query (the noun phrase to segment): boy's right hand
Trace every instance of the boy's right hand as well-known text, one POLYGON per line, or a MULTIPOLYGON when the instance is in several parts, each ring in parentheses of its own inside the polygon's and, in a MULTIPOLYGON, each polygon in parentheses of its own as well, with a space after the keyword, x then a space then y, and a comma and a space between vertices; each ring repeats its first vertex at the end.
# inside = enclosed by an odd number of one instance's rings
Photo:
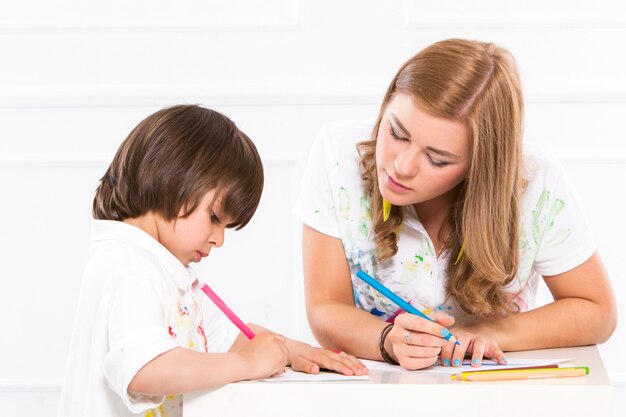
POLYGON ((257 334, 254 338, 249 341, 237 352, 243 359, 246 367, 245 370, 246 379, 263 379, 283 373, 288 363, 288 350, 285 344, 286 340, 284 336, 270 332, 263 332, 257 334))

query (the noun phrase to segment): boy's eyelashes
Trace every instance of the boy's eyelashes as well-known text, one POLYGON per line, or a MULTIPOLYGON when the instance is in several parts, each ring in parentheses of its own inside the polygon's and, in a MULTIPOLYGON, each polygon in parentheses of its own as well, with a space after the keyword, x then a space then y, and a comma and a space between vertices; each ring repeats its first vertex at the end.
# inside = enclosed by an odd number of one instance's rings
MULTIPOLYGON (((214 210, 209 209, 210 217, 211 222, 215 224, 223 224, 223 221, 232 221, 232 218, 231 218, 227 215, 223 217, 220 217, 224 215, 219 215, 213 211, 214 210)), ((227 223, 223 226, 227 229, 234 228, 238 226, 238 224, 236 223, 227 223)))

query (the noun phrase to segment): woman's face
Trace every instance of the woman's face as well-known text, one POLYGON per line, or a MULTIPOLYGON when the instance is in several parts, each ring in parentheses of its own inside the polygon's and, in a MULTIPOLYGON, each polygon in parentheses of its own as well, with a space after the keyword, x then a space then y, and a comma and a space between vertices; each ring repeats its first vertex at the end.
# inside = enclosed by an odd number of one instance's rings
POLYGON ((376 160, 379 185, 382 196, 394 205, 400 206, 423 203, 444 195, 454 189, 467 175, 469 152, 468 130, 464 122, 436 117, 418 107, 416 100, 410 95, 398 93, 389 103, 381 120, 376 145, 376 160))

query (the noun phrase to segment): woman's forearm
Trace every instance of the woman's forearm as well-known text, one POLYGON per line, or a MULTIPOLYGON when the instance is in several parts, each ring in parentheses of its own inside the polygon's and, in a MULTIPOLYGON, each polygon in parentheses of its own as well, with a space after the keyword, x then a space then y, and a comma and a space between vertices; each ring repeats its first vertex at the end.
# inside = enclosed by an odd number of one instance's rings
POLYGON ((352 305, 330 302, 308 309, 308 315, 309 323, 316 338, 323 347, 337 349, 361 358, 377 360, 382 360, 378 346, 380 334, 386 323, 352 305))
POLYGON ((616 315, 611 306, 602 305, 586 299, 578 298, 564 298, 530 311, 511 315, 505 318, 480 321, 474 324, 469 324, 468 327, 482 326, 498 340, 501 349, 505 351, 513 351, 596 344, 605 342, 616 328, 616 315))

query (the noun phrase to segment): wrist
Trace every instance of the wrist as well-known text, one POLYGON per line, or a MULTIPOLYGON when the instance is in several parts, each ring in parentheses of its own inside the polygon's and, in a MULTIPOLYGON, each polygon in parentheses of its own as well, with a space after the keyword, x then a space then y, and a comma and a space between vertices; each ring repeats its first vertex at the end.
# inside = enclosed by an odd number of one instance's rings
POLYGON ((386 352, 392 360, 393 362, 398 363, 398 359, 393 349, 393 344, 388 337, 386 339, 384 344, 384 348, 386 352))
POLYGON ((393 323, 386 325, 382 330, 379 337, 379 348, 380 354, 383 360, 388 363, 395 365, 399 365, 397 358, 393 352, 392 346, 391 342, 387 340, 387 336, 392 329, 394 325, 393 323))
POLYGON ((225 354, 228 355, 227 361, 230 363, 228 368, 231 373, 231 378, 228 378, 233 382, 239 381, 246 380, 250 379, 251 371, 255 365, 252 363, 248 363, 246 357, 238 352, 229 352, 225 354))
POLYGON ((482 324, 484 332, 489 336, 495 340, 502 350, 505 350, 507 345, 509 344, 511 327, 507 327, 503 321, 505 319, 495 319, 491 320, 485 320, 482 324))
POLYGON ((296 341, 291 339, 287 339, 285 344, 286 344, 288 351, 288 362, 289 367, 297 357, 303 354, 308 350, 312 348, 311 346, 303 342, 296 341))
POLYGON ((487 337, 494 340, 500 347, 502 349, 503 344, 506 345, 505 340, 507 337, 507 333, 501 319, 482 319, 474 322, 458 326, 459 330, 464 330, 487 337))

